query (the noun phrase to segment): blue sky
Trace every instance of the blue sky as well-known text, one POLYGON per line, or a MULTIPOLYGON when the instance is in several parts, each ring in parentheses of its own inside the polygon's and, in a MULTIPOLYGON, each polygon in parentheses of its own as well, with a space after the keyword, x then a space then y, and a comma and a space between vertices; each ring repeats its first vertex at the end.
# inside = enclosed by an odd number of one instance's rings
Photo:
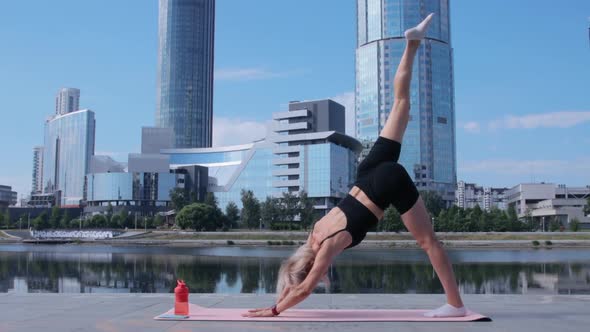
MULTIPOLYGON (((520 182, 541 181, 579 185, 590 185, 590 44, 588 38, 590 2, 582 0, 559 2, 548 0, 491 1, 451 0, 452 43, 454 48, 458 179, 490 186, 511 186, 520 182)), ((58 0, 50 1, 23 1, 4 1, 0 13, 0 39, 4 42, 0 54, 1 146, 0 184, 12 185, 21 194, 30 191, 32 147, 43 143, 44 118, 54 113, 55 95, 61 87, 81 88, 81 107, 95 110, 97 119, 96 154, 109 154, 119 160, 126 160, 126 153, 139 151, 141 126, 153 125, 155 109, 157 42, 157 0, 95 1, 58 0)), ((250 1, 218 0, 216 10, 214 120, 214 145, 221 145, 245 142, 262 136, 271 114, 284 108, 288 101, 332 97, 347 105, 352 105, 354 93, 355 0, 256 0, 250 1)))

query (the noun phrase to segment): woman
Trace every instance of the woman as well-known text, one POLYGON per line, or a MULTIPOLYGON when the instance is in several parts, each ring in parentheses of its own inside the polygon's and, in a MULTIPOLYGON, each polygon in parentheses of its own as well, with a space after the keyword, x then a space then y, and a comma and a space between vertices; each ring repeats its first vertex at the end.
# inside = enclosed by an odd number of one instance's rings
POLYGON ((433 15, 432 13, 417 26, 405 32, 407 43, 394 79, 394 105, 383 129, 367 157, 359 164, 356 181, 348 195, 315 224, 307 240, 280 268, 277 287, 278 301, 273 307, 250 310, 242 316, 259 317, 275 316, 305 299, 310 295, 320 280, 324 278, 328 268, 335 257, 345 249, 355 246, 363 240, 368 229, 375 225, 383 217, 385 208, 391 203, 399 212, 404 224, 427 254, 444 288, 448 303, 439 308, 426 313, 426 317, 443 317, 464 316, 466 311, 461 299, 450 262, 444 250, 435 237, 427 210, 412 180, 403 167, 397 163, 401 148, 402 137, 409 120, 410 98, 409 92, 413 62, 414 58, 433 15))

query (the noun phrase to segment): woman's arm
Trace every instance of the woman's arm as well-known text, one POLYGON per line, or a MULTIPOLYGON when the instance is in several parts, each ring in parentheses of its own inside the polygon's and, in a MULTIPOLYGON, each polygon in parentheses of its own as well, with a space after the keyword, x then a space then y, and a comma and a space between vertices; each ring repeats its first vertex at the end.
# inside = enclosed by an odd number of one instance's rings
POLYGON ((292 288, 286 297, 281 301, 277 303, 276 311, 281 312, 299 303, 308 297, 313 291, 319 282, 326 273, 334 255, 329 254, 328 246, 321 248, 308 275, 302 283, 292 288))
MULTIPOLYGON (((318 283, 325 275, 334 256, 341 251, 325 243, 320 250, 309 273, 303 282, 299 285, 286 288, 281 295, 276 305, 276 309, 279 313, 299 303, 305 299, 311 294, 318 283)), ((272 312, 270 308, 262 308, 258 309, 250 310, 244 314, 241 316, 250 317, 264 317, 273 316, 272 312)))

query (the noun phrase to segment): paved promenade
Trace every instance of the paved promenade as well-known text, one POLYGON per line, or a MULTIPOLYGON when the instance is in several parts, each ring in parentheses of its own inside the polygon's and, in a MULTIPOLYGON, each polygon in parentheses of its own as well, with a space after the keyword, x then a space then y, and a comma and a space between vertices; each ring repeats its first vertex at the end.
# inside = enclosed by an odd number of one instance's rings
MULTIPOLYGON (((256 322, 198 322, 156 321, 151 318, 173 307, 173 294, 12 294, 2 293, 0 297, 0 332, 55 331, 177 331, 241 331, 336 331, 340 332, 351 331, 434 331, 438 332, 473 331, 560 331, 586 331, 590 325, 590 295, 464 295, 468 307, 492 318, 492 322, 445 323, 436 322, 426 323, 391 322, 380 323, 300 323, 290 322, 278 323, 256 322)), ((301 304, 298 308, 357 308, 361 309, 382 308, 409 309, 427 309, 443 303, 444 295, 356 294, 314 294, 301 304)), ((248 294, 230 295, 208 294, 190 294, 190 302, 209 307, 230 307, 249 308, 267 306, 273 302, 274 296, 248 294)))

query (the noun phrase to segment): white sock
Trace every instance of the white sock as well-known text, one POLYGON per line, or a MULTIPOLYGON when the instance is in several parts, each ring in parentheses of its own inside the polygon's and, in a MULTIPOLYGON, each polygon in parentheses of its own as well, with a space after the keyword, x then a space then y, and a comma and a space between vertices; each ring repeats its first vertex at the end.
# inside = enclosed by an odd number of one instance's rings
POLYGON ((424 314, 425 317, 461 317, 466 315, 467 311, 465 307, 463 306, 459 308, 457 308, 449 304, 446 304, 436 309, 429 311, 425 313, 424 314))
POLYGON ((409 29, 404 32, 405 36, 407 40, 421 40, 425 37, 427 29, 434 14, 435 13, 431 13, 419 24, 415 27, 409 29))

